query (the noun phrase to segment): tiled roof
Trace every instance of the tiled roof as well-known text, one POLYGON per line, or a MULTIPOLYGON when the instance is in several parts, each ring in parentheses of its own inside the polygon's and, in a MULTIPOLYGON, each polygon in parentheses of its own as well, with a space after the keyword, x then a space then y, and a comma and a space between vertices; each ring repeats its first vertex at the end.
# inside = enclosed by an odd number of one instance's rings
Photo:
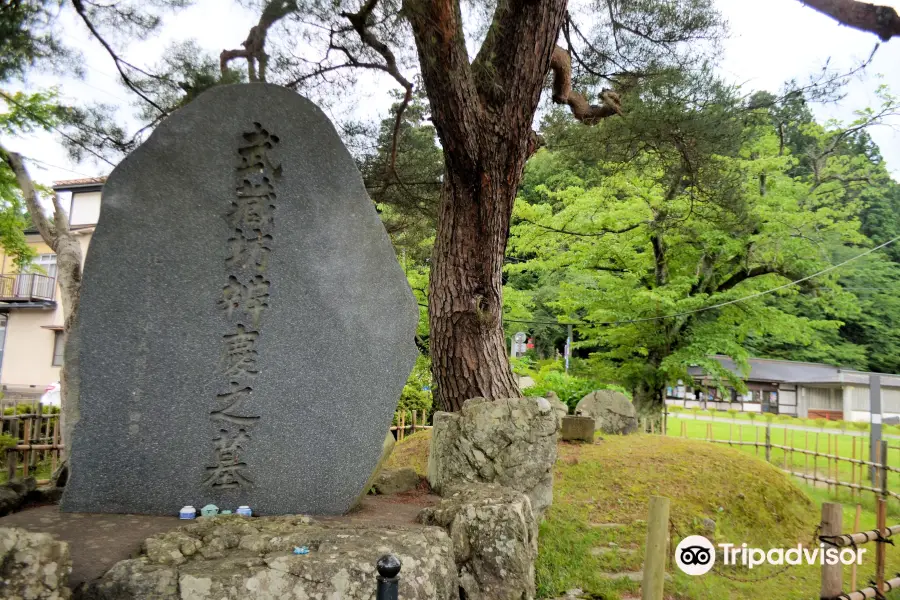
MULTIPOLYGON (((746 379, 750 380, 805 384, 839 384, 844 383, 862 385, 867 385, 871 373, 822 364, 773 359, 750 358, 749 362, 751 370, 746 379)), ((724 367, 734 373, 740 373, 733 360, 725 356, 718 355, 713 357, 724 367)), ((877 374, 882 376, 882 385, 889 386, 900 386, 900 375, 892 374, 877 374)), ((703 370, 697 367, 690 367, 689 372, 694 376, 703 376, 703 370)))
POLYGON ((94 184, 102 184, 106 182, 107 176, 102 176, 100 177, 95 177, 78 179, 55 181, 53 185, 54 189, 94 184))

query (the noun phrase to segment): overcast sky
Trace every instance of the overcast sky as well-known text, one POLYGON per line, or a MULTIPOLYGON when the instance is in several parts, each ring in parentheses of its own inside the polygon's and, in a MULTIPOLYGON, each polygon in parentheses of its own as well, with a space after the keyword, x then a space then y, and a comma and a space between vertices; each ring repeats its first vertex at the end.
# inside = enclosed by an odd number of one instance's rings
MULTIPOLYGON (((831 58, 831 68, 848 70, 868 57, 878 40, 874 35, 846 28, 793 0, 716 0, 729 23, 732 36, 726 41, 722 74, 726 79, 741 84, 747 91, 764 89, 777 92, 785 81, 794 78, 803 83, 831 58)), ((167 20, 160 36, 129 48, 125 56, 138 65, 152 64, 171 41, 193 38, 216 55, 224 48, 238 47, 256 16, 225 0, 197 0, 196 5, 167 20)), ((132 112, 130 94, 117 83, 114 66, 101 47, 90 39, 81 22, 65 20, 64 41, 84 51, 87 75, 84 80, 54 77, 35 77, 28 82, 31 89, 57 84, 68 100, 97 101, 120 106, 120 114, 125 120, 132 112)), ((900 38, 881 46, 869 68, 848 87, 846 98, 837 104, 813 106, 819 119, 835 118, 845 121, 852 121, 854 111, 878 104, 874 92, 880 84, 887 84, 896 94, 900 94, 900 38)), ((110 165, 87 160, 79 164, 69 160, 53 134, 40 133, 4 142, 30 159, 29 166, 35 179, 47 185, 57 180, 109 174, 110 165)), ((871 133, 881 150, 895 179, 900 179, 900 119, 895 119, 891 126, 875 128, 871 133)), ((369 86, 360 117, 376 118, 382 116, 391 103, 384 91, 393 80, 385 79, 369 86)), ((888 4, 900 9, 900 0, 879 0, 879 4, 888 4)))

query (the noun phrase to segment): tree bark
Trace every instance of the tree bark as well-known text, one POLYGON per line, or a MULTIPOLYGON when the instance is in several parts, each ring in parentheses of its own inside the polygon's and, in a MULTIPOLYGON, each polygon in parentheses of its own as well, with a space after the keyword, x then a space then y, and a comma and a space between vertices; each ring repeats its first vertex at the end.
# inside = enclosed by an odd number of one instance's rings
POLYGON ((432 118, 443 147, 445 170, 432 263, 429 294, 430 346, 439 409, 457 412, 467 399, 480 396, 494 399, 521 395, 510 368, 502 324, 502 269, 515 194, 530 150, 534 148, 531 126, 565 13, 566 0, 534 2, 511 0, 499 3, 486 38, 475 60, 470 63, 467 55, 458 0, 405 0, 404 7, 415 37, 422 77, 432 110, 432 118))
POLYGON ((641 415, 658 417, 662 411, 664 404, 665 387, 656 385, 649 382, 641 382, 633 391, 633 403, 638 414, 641 415))
POLYGON ((900 36, 900 16, 893 7, 873 4, 856 0, 799 0, 803 4, 831 17, 844 25, 864 31, 875 33, 883 41, 888 41, 895 36, 900 36))
POLYGON ((521 395, 509 365, 502 321, 502 266, 508 234, 510 216, 516 188, 508 185, 498 168, 488 173, 471 173, 447 172, 441 198, 437 237, 433 251, 429 305, 432 362, 440 409, 458 412, 465 400, 475 397, 500 398, 517 397, 521 395))
MULTIPOLYGON (((15 175, 19 187, 33 222, 45 242, 57 254, 57 279, 60 289, 64 320, 63 327, 66 338, 74 327, 77 318, 82 278, 82 253, 79 241, 70 229, 68 218, 57 197, 53 196, 54 216, 52 223, 43 212, 35 186, 20 155, 0 147, 0 155, 15 175)), ((60 374, 61 396, 61 425, 63 449, 62 456, 65 465, 71 443, 71 431, 79 416, 77 393, 70 393, 70 375, 77 357, 66 354, 60 374)))

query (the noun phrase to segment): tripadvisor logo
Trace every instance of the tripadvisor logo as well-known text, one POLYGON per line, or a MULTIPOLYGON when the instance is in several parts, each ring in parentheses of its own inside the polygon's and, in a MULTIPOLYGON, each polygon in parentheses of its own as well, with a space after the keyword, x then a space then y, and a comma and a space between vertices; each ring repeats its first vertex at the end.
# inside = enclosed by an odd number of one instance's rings
MULTIPOLYGON (((774 548, 767 551, 760 548, 750 548, 745 542, 739 546, 729 543, 723 543, 716 545, 720 548, 724 565, 740 565, 751 569, 762 564, 777 565, 800 565, 804 563, 811 565, 860 565, 866 548, 835 548, 821 543, 816 547, 804 547, 799 544, 795 547, 787 548, 774 548)), ((685 573, 692 576, 703 575, 711 570, 716 560, 716 551, 714 545, 705 536, 693 535, 685 538, 676 546, 675 557, 677 566, 685 573)))
POLYGON ((686 574, 695 576, 704 574, 711 570, 715 562, 715 549, 712 543, 705 537, 697 535, 693 535, 685 538, 676 546, 675 557, 677 566, 686 574))

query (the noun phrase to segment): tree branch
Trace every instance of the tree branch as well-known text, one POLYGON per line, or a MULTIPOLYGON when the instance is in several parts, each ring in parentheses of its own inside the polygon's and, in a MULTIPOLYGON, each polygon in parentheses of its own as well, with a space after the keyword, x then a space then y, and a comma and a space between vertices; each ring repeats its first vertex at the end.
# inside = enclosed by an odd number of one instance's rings
POLYGON ((86 9, 82 0, 72 0, 73 6, 80 17, 96 40, 102 45, 113 60, 116 67, 125 85, 142 99, 156 110, 163 115, 168 115, 168 111, 162 108, 143 92, 130 78, 123 67, 123 64, 147 76, 156 77, 149 73, 135 66, 121 58, 100 33, 91 21, 86 9))
POLYGON ((586 125, 595 125, 605 118, 622 114, 621 102, 618 94, 611 90, 603 90, 600 95, 602 105, 590 105, 584 96, 572 90, 571 59, 569 53, 558 45, 551 56, 550 69, 553 75, 553 90, 552 99, 554 103, 568 105, 574 117, 586 125))
POLYGON ((539 228, 557 233, 583 237, 601 237, 610 234, 620 234, 629 232, 647 223, 642 222, 619 229, 606 229, 596 232, 577 232, 544 225, 524 218, 519 218, 520 222, 530 224, 539 228))
POLYGON ((550 57, 565 18, 566 0, 544 0, 540 2, 525 0, 506 0, 497 2, 486 37, 471 65, 480 97, 483 104, 490 109, 502 111, 504 121, 518 137, 524 136, 531 125, 531 117, 536 109, 549 66, 550 57))
POLYGON ((893 7, 876 5, 854 0, 799 0, 805 5, 832 18, 849 27, 868 32, 875 33, 883 41, 888 41, 895 36, 900 36, 900 16, 893 7))
POLYGON ((780 274, 779 270, 771 266, 759 266, 749 269, 742 270, 732 275, 718 286, 715 291, 719 293, 730 290, 746 280, 769 274, 780 274))
POLYGON ((226 72, 230 61, 236 58, 246 58, 248 65, 248 77, 251 82, 265 82, 268 56, 265 52, 265 44, 268 31, 272 25, 292 12, 299 10, 295 0, 269 0, 263 10, 258 23, 251 28, 246 39, 242 44, 243 49, 223 50, 220 55, 220 70, 224 76, 226 72))
POLYGON ((384 58, 385 62, 384 70, 392 76, 405 90, 404 97, 397 111, 392 138, 391 159, 388 167, 390 172, 395 172, 396 159, 397 155, 400 129, 403 115, 412 98, 413 85, 399 70, 395 56, 389 47, 375 36, 368 27, 367 22, 379 0, 367 0, 358 13, 341 12, 342 17, 346 17, 363 42, 384 58))
MULTIPOLYGON (((0 145, 0 156, 13 172, 24 198, 27 209, 35 226, 42 237, 52 249, 56 252, 59 238, 55 225, 47 217, 42 210, 34 184, 28 172, 21 155, 17 153, 8 151, 0 145)), ((53 203, 58 206, 58 200, 53 203)))

